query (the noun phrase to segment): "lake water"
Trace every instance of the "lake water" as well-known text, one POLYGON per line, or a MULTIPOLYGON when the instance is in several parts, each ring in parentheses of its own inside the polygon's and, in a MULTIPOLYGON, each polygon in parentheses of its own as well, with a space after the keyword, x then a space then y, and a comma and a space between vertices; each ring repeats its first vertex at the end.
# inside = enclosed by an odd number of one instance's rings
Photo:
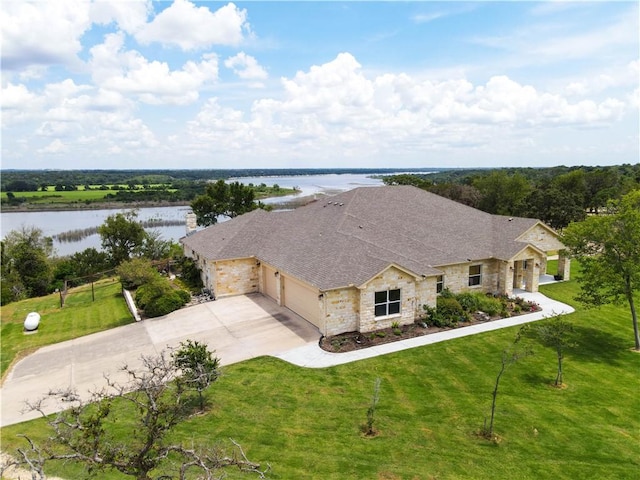
MULTIPOLYGON (((125 208, 120 210, 90 210, 31 212, 1 212, 0 217, 0 232, 3 238, 8 232, 24 227, 39 227, 47 237, 74 230, 79 230, 100 226, 108 216, 129 210, 125 208)), ((327 192, 345 191, 362 186, 378 186, 384 183, 379 179, 372 178, 364 174, 332 174, 328 175, 278 176, 245 177, 234 179, 246 184, 252 183, 256 185, 263 183, 270 186, 274 184, 288 188, 297 187, 301 192, 296 195, 266 199, 263 203, 272 203, 285 202, 301 196, 307 196, 327 192)), ((185 222, 186 213, 191 209, 187 206, 161 207, 143 208, 138 210, 138 221, 154 219, 185 222)), ((60 256, 69 255, 91 247, 101 249, 99 236, 95 234, 76 242, 62 242, 54 240, 55 252, 60 256)), ((156 227, 149 229, 158 231, 163 239, 176 241, 186 234, 186 225, 156 227)))

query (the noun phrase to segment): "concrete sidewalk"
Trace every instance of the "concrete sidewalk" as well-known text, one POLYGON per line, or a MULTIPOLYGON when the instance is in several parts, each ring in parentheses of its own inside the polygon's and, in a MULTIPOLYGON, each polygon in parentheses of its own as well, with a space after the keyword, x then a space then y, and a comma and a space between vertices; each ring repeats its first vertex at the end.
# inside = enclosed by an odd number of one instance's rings
POLYGON ((333 353, 323 350, 316 344, 310 344, 296 348, 275 356, 287 362, 303 367, 314 368, 323 368, 352 362, 390 353, 440 342, 448 340, 523 324, 543 319, 556 314, 567 314, 576 311, 568 305, 550 299, 542 294, 519 291, 515 295, 538 304, 542 310, 534 313, 459 328, 404 340, 344 353, 333 353))

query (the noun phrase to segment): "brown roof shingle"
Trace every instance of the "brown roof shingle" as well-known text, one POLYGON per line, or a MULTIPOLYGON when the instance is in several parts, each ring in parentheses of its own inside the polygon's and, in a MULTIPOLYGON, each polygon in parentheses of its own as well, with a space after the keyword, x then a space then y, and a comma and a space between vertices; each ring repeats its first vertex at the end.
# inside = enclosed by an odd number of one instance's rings
POLYGON ((382 187, 360 187, 287 212, 267 212, 258 210, 208 228, 182 239, 183 243, 206 258, 218 260, 253 256, 322 290, 363 284, 392 263, 418 275, 439 275, 438 266, 492 258, 509 259, 528 244, 515 240, 523 233, 537 223, 536 219, 494 216, 411 186, 386 186, 382 187))

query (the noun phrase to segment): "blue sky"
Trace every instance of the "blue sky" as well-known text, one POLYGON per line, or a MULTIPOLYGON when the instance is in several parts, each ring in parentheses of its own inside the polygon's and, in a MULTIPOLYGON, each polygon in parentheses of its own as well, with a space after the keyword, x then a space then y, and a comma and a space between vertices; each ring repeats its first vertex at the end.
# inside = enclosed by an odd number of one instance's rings
POLYGON ((639 14, 637 2, 235 2, 214 2, 126 0, 60 0, 52 1, 4 0, 0 5, 2 44, 2 168, 198 168, 477 167, 623 164, 639 162, 639 14))

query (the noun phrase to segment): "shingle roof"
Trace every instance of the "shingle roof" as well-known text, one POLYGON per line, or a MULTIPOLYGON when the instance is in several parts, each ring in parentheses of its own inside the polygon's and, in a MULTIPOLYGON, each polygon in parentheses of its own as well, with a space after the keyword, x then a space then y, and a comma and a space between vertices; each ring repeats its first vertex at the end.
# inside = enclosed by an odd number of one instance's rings
POLYGON ((256 257, 323 290, 363 284, 392 263, 418 275, 440 275, 439 266, 493 258, 508 260, 528 245, 516 239, 537 223, 536 219, 492 215, 414 187, 406 186, 386 186, 382 187, 362 187, 286 212, 268 212, 257 210, 203 230, 182 239, 183 243, 206 258, 217 260, 248 257, 256 257))

